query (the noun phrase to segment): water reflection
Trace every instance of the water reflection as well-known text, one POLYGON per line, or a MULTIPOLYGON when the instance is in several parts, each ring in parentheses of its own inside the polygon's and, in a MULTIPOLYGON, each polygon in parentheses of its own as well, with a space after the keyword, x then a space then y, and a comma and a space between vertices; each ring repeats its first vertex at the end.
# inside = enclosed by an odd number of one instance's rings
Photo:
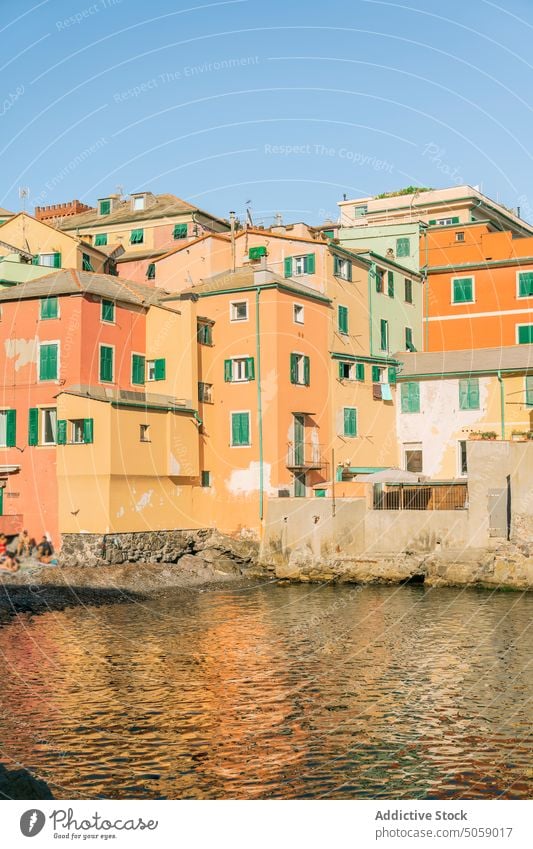
POLYGON ((212 592, 171 593, 148 603, 64 610, 33 618, 22 614, 0 631, 2 686, 0 717, 1 761, 21 763, 51 783, 57 797, 162 798, 457 798, 526 798, 532 794, 529 701, 533 694, 530 670, 532 597, 524 595, 455 590, 426 590, 421 587, 246 587, 212 592))

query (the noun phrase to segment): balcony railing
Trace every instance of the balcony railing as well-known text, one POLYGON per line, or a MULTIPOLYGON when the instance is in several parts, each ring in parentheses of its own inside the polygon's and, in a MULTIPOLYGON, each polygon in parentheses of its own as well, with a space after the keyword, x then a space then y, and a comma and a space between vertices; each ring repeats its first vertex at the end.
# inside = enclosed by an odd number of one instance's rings
POLYGON ((326 461, 323 454, 323 446, 319 444, 308 442, 300 443, 289 443, 287 454, 287 466, 289 469, 302 470, 315 470, 324 469, 326 465, 326 461))
POLYGON ((374 510, 450 510, 467 509, 468 488, 465 483, 442 482, 438 484, 385 484, 385 488, 375 484, 374 489, 373 506, 374 510))

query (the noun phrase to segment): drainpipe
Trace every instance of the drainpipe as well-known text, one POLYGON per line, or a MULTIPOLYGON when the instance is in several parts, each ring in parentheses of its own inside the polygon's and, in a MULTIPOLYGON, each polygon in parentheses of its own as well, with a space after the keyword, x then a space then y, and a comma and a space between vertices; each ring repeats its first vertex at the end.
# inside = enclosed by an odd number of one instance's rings
POLYGON ((501 437, 503 441, 505 438, 505 404, 504 387, 502 375, 499 369, 497 373, 498 380, 500 384, 500 400, 501 414, 500 412, 501 420, 501 437))
POLYGON ((256 287, 256 348, 257 370, 256 378, 257 384, 257 406, 258 424, 259 446, 259 518, 262 523, 264 514, 264 490, 263 467, 263 432, 262 409, 261 376, 261 357, 260 334, 260 287, 256 287))

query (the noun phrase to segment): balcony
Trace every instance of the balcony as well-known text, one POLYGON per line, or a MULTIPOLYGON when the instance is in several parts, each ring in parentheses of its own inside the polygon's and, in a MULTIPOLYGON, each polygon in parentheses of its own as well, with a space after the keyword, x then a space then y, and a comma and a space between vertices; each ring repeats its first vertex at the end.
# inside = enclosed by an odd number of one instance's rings
POLYGON ((443 482, 385 484, 385 489, 379 484, 374 484, 373 501, 373 510, 463 510, 468 508, 468 488, 466 483, 450 481, 443 482))
POLYGON ((287 454, 287 468, 294 470, 299 470, 304 471, 326 469, 326 461, 323 455, 323 446, 319 444, 308 442, 302 442, 300 443, 289 443, 287 454))

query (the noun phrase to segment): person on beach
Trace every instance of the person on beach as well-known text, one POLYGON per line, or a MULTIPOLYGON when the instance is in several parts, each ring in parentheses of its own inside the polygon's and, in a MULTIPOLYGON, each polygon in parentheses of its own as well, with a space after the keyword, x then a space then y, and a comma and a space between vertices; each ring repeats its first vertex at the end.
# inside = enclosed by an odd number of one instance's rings
POLYGON ((50 542, 44 534, 41 540, 37 547, 37 555, 39 563, 49 564, 53 559, 53 547, 50 542))
POLYGON ((27 557, 31 556, 32 548, 32 540, 29 536, 28 531, 25 529, 19 536, 17 547, 17 557, 27 557))
POLYGON ((6 554, 7 546, 8 541, 5 535, 6 534, 1 533, 0 536, 0 561, 4 558, 6 554))
POLYGON ((18 558, 10 553, 6 552, 0 560, 0 571, 5 571, 9 573, 14 573, 18 572, 20 568, 20 564, 18 558))

